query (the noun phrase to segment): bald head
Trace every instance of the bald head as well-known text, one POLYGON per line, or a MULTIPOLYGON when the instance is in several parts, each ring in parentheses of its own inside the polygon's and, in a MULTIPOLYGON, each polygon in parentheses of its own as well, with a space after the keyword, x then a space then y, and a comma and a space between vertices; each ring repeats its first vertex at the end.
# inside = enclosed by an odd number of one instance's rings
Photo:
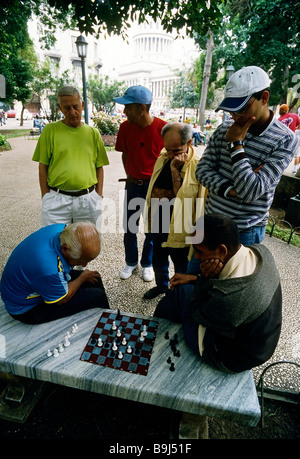
POLYGON ((99 233, 95 225, 89 222, 80 222, 72 224, 66 226, 60 235, 60 243, 64 257, 71 265, 79 265, 86 266, 86 264, 96 258, 100 252, 100 238, 99 233))
POLYGON ((192 139, 193 131, 192 126, 188 124, 184 123, 174 122, 168 122, 162 129, 161 134, 163 138, 164 138, 167 133, 168 137, 173 136, 179 136, 181 140, 181 145, 185 145, 186 144, 192 139))

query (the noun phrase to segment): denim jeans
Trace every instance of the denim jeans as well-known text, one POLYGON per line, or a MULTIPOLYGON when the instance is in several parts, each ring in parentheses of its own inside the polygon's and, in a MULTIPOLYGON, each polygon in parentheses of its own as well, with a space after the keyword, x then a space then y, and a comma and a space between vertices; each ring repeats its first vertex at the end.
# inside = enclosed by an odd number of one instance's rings
MULTIPOLYGON (((240 239, 240 243, 245 246, 249 246, 256 243, 260 243, 263 241, 266 227, 264 226, 255 226, 246 230, 240 231, 239 234, 240 239)), ((200 261, 194 258, 194 253, 188 265, 187 273, 197 275, 200 271, 200 261)))
MULTIPOLYGON (((147 182, 140 185, 133 183, 126 183, 124 205, 124 218, 123 220, 124 236, 125 260, 127 265, 134 266, 138 263, 138 247, 137 234, 139 230, 139 221, 143 211, 146 196, 149 182, 147 182)), ((146 233, 142 251, 141 262, 141 267, 148 267, 152 266, 153 244, 151 233, 146 233)))
POLYGON ((188 263, 188 259, 189 247, 179 248, 162 247, 161 244, 167 240, 168 234, 162 233, 153 233, 153 267, 155 275, 156 285, 160 287, 168 287, 169 281, 169 255, 174 265, 175 272, 181 273, 185 273, 187 268, 188 263))

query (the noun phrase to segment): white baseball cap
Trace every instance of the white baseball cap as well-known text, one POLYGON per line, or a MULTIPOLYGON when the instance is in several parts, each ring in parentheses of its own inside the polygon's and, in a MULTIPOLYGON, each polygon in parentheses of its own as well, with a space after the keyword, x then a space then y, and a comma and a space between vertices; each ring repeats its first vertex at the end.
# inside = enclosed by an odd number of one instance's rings
POLYGON ((252 96, 254 94, 262 90, 269 88, 271 81, 265 71, 258 67, 254 66, 249 66, 241 69, 234 73, 227 83, 224 92, 224 99, 217 108, 216 111, 221 109, 230 112, 238 112, 245 106, 252 96))

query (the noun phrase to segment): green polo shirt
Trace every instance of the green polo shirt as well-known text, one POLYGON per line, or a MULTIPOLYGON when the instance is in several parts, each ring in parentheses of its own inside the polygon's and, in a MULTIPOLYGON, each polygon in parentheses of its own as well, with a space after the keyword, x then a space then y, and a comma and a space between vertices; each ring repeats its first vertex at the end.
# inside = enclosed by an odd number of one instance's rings
POLYGON ((109 164, 105 148, 99 132, 96 128, 84 124, 80 127, 74 128, 65 125, 62 121, 58 121, 45 126, 41 134, 32 159, 47 166, 48 166, 48 186, 55 187, 64 190, 77 190, 86 189, 97 183, 96 169, 109 164))

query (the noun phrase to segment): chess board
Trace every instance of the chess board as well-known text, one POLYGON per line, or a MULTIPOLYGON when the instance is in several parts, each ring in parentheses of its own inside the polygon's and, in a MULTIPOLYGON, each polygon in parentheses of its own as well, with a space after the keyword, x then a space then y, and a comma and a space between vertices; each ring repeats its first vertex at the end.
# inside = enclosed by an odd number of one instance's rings
POLYGON ((158 326, 158 322, 152 319, 140 318, 126 315, 114 312, 107 311, 102 313, 81 355, 80 360, 95 364, 142 375, 147 375, 154 343, 158 326), (140 337, 143 330, 145 325, 147 334, 142 341, 140 337), (102 346, 97 345, 100 337, 102 341, 102 346), (117 330, 121 330, 121 336, 117 337, 117 330), (128 346, 131 347, 132 353, 127 353, 128 346), (124 346, 122 343, 124 336, 127 342, 124 346), (116 330, 112 330, 113 322, 115 322, 116 330), (117 347, 117 350, 112 350, 114 343, 117 347), (122 354, 122 358, 118 358, 120 350, 122 354))

